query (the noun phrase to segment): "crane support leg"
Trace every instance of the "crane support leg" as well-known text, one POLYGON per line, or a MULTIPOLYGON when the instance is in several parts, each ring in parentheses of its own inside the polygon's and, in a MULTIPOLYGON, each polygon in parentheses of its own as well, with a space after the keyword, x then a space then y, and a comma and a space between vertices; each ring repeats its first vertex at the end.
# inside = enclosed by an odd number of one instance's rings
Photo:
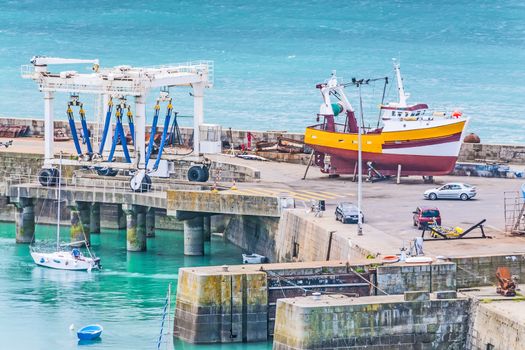
POLYGON ((193 150, 195 156, 200 156, 200 126, 203 122, 203 107, 204 87, 204 83, 197 83, 192 85, 193 89, 194 105, 194 123, 193 130, 194 128, 193 139, 193 150))
POLYGON ((137 96, 135 99, 135 132, 136 130, 135 139, 135 154, 138 159, 137 165, 140 170, 145 168, 146 153, 145 146, 146 108, 145 101, 146 96, 144 95, 142 96, 137 96))
POLYGON ((54 159, 54 125, 53 121, 54 107, 54 92, 45 91, 44 94, 44 132, 45 152, 45 156, 44 167, 49 167, 51 166, 50 162, 54 159))

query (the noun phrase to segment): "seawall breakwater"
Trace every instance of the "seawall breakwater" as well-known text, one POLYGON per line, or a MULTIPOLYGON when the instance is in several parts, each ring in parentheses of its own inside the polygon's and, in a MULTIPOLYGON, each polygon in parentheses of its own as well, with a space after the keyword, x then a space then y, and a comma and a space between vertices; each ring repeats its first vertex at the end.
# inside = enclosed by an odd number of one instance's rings
MULTIPOLYGON (((525 145, 503 144, 489 144, 481 143, 477 144, 467 143, 463 143, 460 152, 458 162, 493 162, 519 164, 521 165, 525 164, 525 145)), ((223 143, 237 147, 248 144, 248 134, 251 134, 252 144, 253 148, 258 141, 277 142, 279 137, 284 137, 303 142, 305 136, 301 133, 292 133, 285 131, 273 131, 241 130, 231 129, 222 127, 221 139, 223 143)), ((43 137, 43 120, 39 119, 31 119, 0 117, 0 127, 5 126, 26 126, 28 129, 28 135, 32 136, 43 137)), ((261 152, 261 156, 266 156, 277 161, 304 163, 308 162, 308 156, 292 155, 284 153, 266 154, 268 152, 261 152)), ((187 144, 191 143, 193 128, 181 127, 181 135, 184 143, 187 144)), ((55 128, 63 129, 67 136, 71 136, 69 126, 67 121, 54 121, 55 128)), ((91 122, 90 130, 93 135, 96 135, 95 125, 91 122)), ((77 123, 77 127, 80 128, 80 123, 77 123)), ((147 127, 147 132, 151 131, 147 127)))

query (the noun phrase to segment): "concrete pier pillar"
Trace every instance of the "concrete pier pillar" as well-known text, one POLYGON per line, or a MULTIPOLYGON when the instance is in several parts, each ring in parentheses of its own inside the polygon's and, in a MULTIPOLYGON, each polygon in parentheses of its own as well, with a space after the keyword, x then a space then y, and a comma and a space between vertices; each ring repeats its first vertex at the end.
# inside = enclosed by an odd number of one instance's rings
POLYGON ((90 225, 91 207, 91 203, 81 202, 77 202, 76 205, 70 206, 70 220, 71 224, 70 229, 70 242, 82 241, 86 241, 89 246, 90 242, 90 225))
POLYGON ((224 215, 214 215, 210 217, 211 227, 211 232, 214 233, 224 233, 227 222, 227 220, 228 216, 224 215))
POLYGON ((152 207, 146 212, 146 237, 155 237, 155 221, 156 209, 152 207))
POLYGON ((91 205, 90 222, 90 233, 99 234, 100 232, 100 221, 101 217, 100 212, 100 203, 94 203, 91 205))
POLYGON ((34 241, 35 223, 34 206, 31 198, 23 198, 16 206, 15 218, 16 232, 16 243, 30 243, 34 241))
POLYGON ((204 220, 202 216, 199 216, 194 218, 190 219, 184 221, 184 255, 195 256, 200 255, 204 255, 204 241, 203 232, 204 220))
POLYGON ((127 234, 127 251, 137 252, 138 251, 146 251, 146 208, 142 206, 134 205, 124 205, 123 208, 126 214, 127 222, 126 230, 127 234))
POLYGON ((204 216, 203 221, 203 233, 204 241, 211 241, 211 217, 209 216, 204 216))
POLYGON ((117 209, 116 226, 117 229, 125 229, 127 226, 127 216, 123 209, 123 205, 117 205, 117 209))

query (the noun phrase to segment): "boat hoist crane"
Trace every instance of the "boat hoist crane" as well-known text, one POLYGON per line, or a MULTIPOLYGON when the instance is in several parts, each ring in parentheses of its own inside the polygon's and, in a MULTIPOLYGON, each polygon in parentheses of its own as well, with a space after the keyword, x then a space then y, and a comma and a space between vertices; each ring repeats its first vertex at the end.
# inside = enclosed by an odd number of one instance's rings
POLYGON ((193 151, 185 159, 193 162, 188 174, 188 179, 192 181, 207 181, 209 174, 209 161, 201 154, 220 152, 220 137, 212 140, 201 139, 201 135, 209 135, 208 128, 214 128, 215 134, 220 134, 220 126, 203 123, 203 109, 204 89, 213 87, 213 61, 201 61, 154 67, 119 66, 108 68, 102 68, 98 59, 78 59, 36 56, 31 59, 31 65, 23 65, 21 71, 22 77, 36 82, 44 97, 44 165, 39 174, 39 182, 46 187, 55 185, 59 176, 56 166, 60 163, 54 152, 54 99, 56 93, 66 93, 70 95, 66 113, 78 159, 62 160, 63 164, 95 169, 99 175, 114 176, 120 170, 127 171, 131 174, 130 187, 136 191, 145 191, 150 188, 151 178, 157 171, 162 161, 172 164, 163 168, 174 170, 175 160, 165 160, 161 159, 165 145, 181 140, 177 122, 177 113, 173 111, 172 99, 167 92, 172 87, 184 86, 193 88, 191 94, 194 100, 193 133, 193 151), (97 95, 97 120, 105 119, 98 127, 102 134, 99 144, 95 145, 87 122, 85 106, 79 95, 90 94, 97 95), (156 101, 149 142, 146 142, 146 97, 153 89, 161 89, 160 97, 156 101), (92 72, 82 73, 70 70, 56 72, 50 71, 49 66, 79 65, 90 64, 92 72), (157 146, 154 139, 159 125, 160 103, 166 103, 166 110, 160 142, 157 146), (77 107, 81 126, 81 140, 87 149, 83 152, 75 121, 75 111, 77 107), (132 143, 128 145, 123 123, 124 113, 127 117, 128 127, 132 143), (117 144, 121 144, 122 152, 117 153, 117 144), (151 158, 156 149, 157 156, 154 162, 151 158))

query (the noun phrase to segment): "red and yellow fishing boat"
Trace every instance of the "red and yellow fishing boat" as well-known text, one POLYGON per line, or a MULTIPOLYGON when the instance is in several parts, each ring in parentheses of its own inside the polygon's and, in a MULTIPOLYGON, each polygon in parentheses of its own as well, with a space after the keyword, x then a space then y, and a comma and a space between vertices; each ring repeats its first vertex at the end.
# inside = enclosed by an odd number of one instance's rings
POLYGON ((305 144, 315 151, 315 162, 325 174, 357 174, 357 168, 359 131, 361 131, 361 142, 363 173, 372 172, 378 175, 419 175, 425 176, 444 175, 450 173, 453 169, 459 153, 462 137, 468 121, 458 110, 449 114, 442 112, 431 112, 426 104, 407 105, 408 94, 405 93, 398 63, 394 62, 399 95, 399 102, 380 105, 380 122, 375 129, 359 127, 353 108, 344 93, 345 84, 338 83, 335 73, 326 83, 316 85, 320 90, 324 100, 317 118, 323 123, 307 127, 305 135, 305 144), (344 123, 335 123, 337 115, 345 115, 344 123), (330 101, 334 96, 339 100, 335 104, 330 101))

